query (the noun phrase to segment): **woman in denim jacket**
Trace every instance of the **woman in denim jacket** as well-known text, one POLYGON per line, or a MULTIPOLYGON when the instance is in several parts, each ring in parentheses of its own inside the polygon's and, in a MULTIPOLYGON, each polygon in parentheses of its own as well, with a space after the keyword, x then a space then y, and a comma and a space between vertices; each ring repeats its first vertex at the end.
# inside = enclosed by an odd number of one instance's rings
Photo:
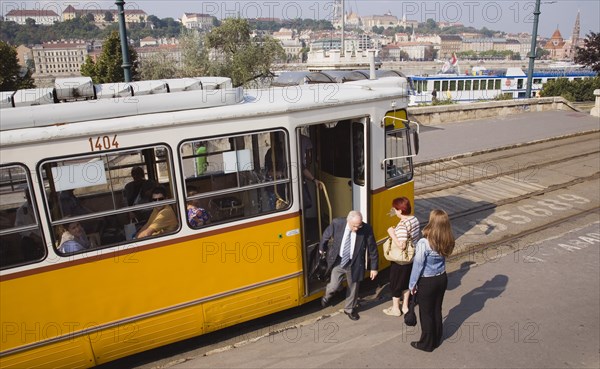
POLYGON ((448 281, 445 269, 445 258, 452 253, 455 243, 448 215, 445 211, 436 209, 430 212, 429 222, 422 232, 422 237, 417 244, 409 285, 409 289, 413 295, 418 292, 419 316, 422 333, 419 341, 411 342, 411 346, 420 350, 431 352, 441 344, 443 331, 442 320, 442 304, 448 281))

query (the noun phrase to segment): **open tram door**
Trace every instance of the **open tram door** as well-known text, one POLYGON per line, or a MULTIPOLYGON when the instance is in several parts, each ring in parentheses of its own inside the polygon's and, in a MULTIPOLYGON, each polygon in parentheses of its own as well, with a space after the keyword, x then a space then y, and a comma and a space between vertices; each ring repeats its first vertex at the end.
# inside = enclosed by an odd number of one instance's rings
POLYGON ((349 211, 358 210, 362 212, 365 221, 368 221, 368 146, 368 117, 355 118, 306 126, 297 129, 298 167, 298 174, 302 206, 302 223, 303 255, 305 275, 305 294, 310 295, 325 288, 326 281, 319 280, 313 272, 318 261, 318 246, 322 233, 334 217, 346 217, 349 211), (318 187, 317 182, 312 181, 312 176, 323 184, 318 187))

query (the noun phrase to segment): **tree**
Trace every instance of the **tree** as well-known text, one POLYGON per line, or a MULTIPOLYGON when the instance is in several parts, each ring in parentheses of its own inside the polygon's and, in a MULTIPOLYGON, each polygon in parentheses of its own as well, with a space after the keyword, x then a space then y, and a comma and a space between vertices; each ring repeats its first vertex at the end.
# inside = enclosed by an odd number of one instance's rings
POLYGON ((434 19, 430 18, 428 18, 425 23, 425 28, 429 31, 427 32, 432 32, 438 30, 439 30, 437 23, 434 19))
POLYGON ((536 51, 536 59, 542 59, 549 55, 550 55, 550 51, 547 50, 541 47, 538 47, 536 51))
POLYGON ((198 31, 194 30, 188 30, 183 32, 179 40, 179 44, 182 55, 182 68, 181 73, 183 77, 195 77, 204 75, 206 70, 206 62, 209 58, 205 54, 205 50, 203 46, 203 39, 198 31))
POLYGON ((148 15, 147 21, 151 24, 153 28, 161 28, 162 26, 161 20, 157 17, 154 15, 150 15, 149 17, 148 15))
POLYGON ((271 37, 264 37, 260 40, 253 40, 250 36, 250 27, 247 20, 230 18, 223 21, 221 26, 214 28, 206 37, 205 45, 211 52, 205 54, 208 75, 230 77, 235 86, 244 85, 259 77, 268 77, 272 75, 270 68, 275 61, 285 60, 285 53, 280 43, 271 37))
POLYGON ((387 36, 388 37, 392 37, 394 36, 396 32, 395 33, 395 28, 389 27, 383 31, 383 35, 387 36))
MULTIPOLYGON (((82 75, 91 77, 95 84, 118 82, 124 82, 124 72, 122 66, 122 54, 119 33, 114 30, 108 38, 104 41, 101 54, 95 63, 89 56, 81 68, 82 75)), ((138 80, 139 78, 137 67, 137 53, 130 46, 129 51, 129 58, 132 65, 131 70, 131 76, 132 80, 138 80)))
POLYGON ((371 30, 373 33, 380 34, 380 35, 383 34, 384 30, 385 30, 383 26, 379 27, 377 26, 373 26, 371 30))
POLYGON ((594 96, 593 91, 600 88, 600 77, 593 78, 587 78, 579 80, 570 81, 566 78, 561 78, 545 83, 540 94, 542 97, 557 96, 561 96, 570 101, 594 101, 595 97, 594 96))
POLYGON ((24 73, 18 63, 17 54, 16 49, 3 41, 0 41, 0 91, 11 91, 15 90, 35 87, 34 82, 31 76, 31 71, 27 69, 24 73))
POLYGON ((109 23, 114 21, 114 17, 111 11, 106 11, 104 15, 104 21, 109 23))
POLYGON ((174 78, 179 77, 179 71, 173 58, 166 51, 160 51, 148 59, 144 59, 144 60, 140 67, 140 73, 142 80, 152 80, 174 78))
POLYGON ((578 47, 577 46, 576 51, 575 62, 583 64, 592 68, 595 72, 600 73, 600 33, 589 32, 591 33, 587 35, 587 37, 584 41, 584 48, 578 47))

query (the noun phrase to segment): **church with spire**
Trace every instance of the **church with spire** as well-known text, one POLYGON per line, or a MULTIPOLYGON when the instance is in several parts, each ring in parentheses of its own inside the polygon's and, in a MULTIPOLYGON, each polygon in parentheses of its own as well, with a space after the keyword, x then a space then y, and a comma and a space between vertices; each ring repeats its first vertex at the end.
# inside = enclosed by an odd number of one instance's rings
POLYGON ((574 60, 577 46, 581 47, 583 43, 580 37, 580 12, 578 11, 571 38, 567 40, 563 38, 557 26, 557 28, 549 40, 544 44, 543 48, 549 52, 549 58, 553 60, 574 60))

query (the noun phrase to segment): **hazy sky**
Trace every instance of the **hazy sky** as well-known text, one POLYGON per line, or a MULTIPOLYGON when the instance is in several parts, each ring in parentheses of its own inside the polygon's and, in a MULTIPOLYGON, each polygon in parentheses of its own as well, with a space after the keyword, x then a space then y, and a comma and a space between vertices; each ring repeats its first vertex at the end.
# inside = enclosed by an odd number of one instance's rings
MULTIPOLYGON (((390 12, 400 18, 404 13, 408 19, 424 21, 430 17, 438 21, 460 22, 467 26, 482 27, 509 32, 532 32, 535 0, 506 0, 486 1, 469 0, 445 1, 419 0, 412 1, 346 0, 346 11, 352 10, 362 16, 390 12)), ((139 8, 160 18, 170 17, 181 18, 183 12, 206 13, 221 18, 239 15, 246 18, 273 17, 283 19, 306 18, 331 19, 333 12, 332 1, 320 0, 301 0, 287 1, 265 0, 216 0, 208 1, 186 0, 145 0, 125 1, 126 8, 139 8)), ((581 11, 581 38, 591 31, 600 33, 600 0, 542 0, 538 34, 549 37, 558 26, 564 38, 570 38, 577 12, 581 11)), ((79 8, 116 8, 114 1, 9 1, 1 0, 1 13, 5 14, 12 9, 52 9, 60 13, 69 5, 79 8)))

